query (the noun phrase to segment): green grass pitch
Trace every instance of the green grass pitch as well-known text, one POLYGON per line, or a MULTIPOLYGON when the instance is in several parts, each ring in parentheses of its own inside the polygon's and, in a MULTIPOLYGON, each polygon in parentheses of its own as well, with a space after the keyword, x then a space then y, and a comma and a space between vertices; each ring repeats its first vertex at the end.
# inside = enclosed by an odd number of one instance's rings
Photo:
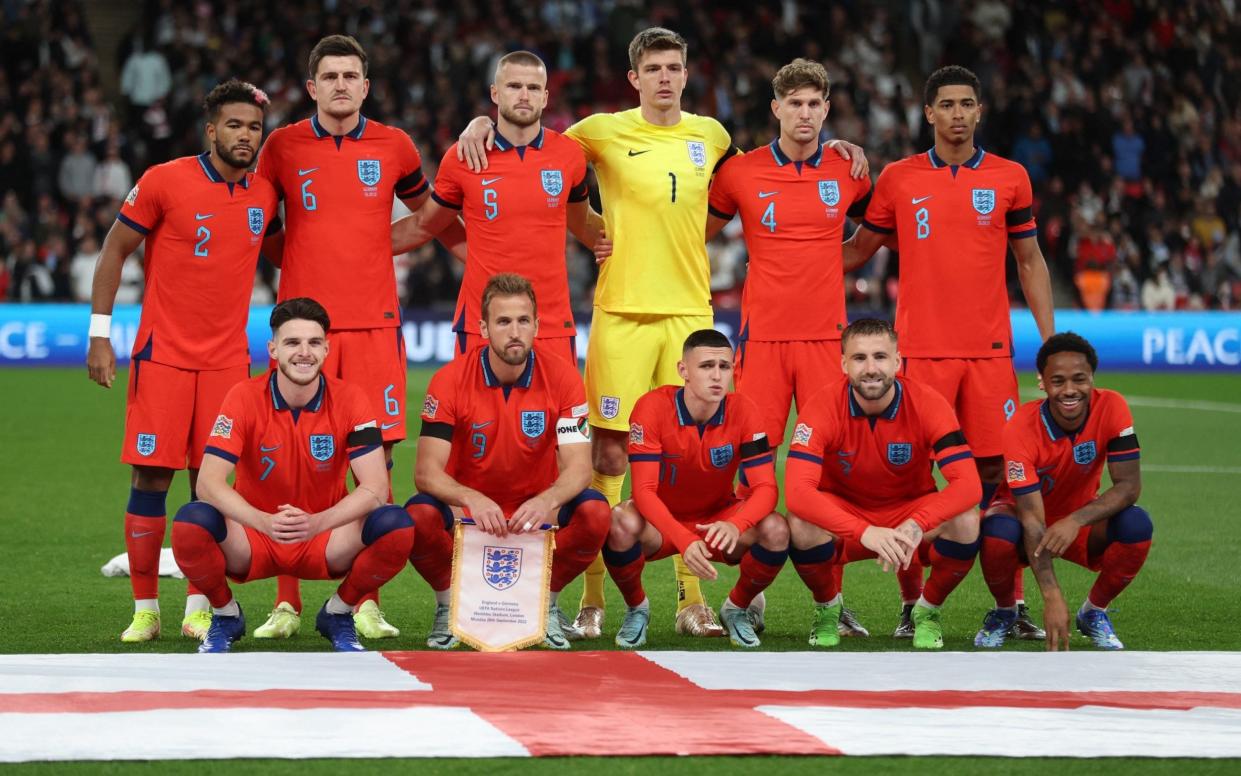
MULTIPOLYGON (((0 598, 0 653, 168 651, 191 652, 197 645, 178 636, 185 583, 161 580, 164 638, 148 645, 124 646, 117 639, 131 612, 128 580, 102 578, 98 568, 123 548, 121 521, 128 490, 128 468, 118 461, 123 422, 125 373, 110 392, 93 385, 81 369, 12 369, 0 371, 0 467, 5 593, 0 598)), ((1101 371, 1096 380, 1129 396, 1144 457, 1142 504, 1155 519, 1155 543, 1143 573, 1113 606, 1115 627, 1128 648, 1142 650, 1230 650, 1241 646, 1241 632, 1231 606, 1241 585, 1234 526, 1241 499, 1241 375, 1112 374, 1101 371)), ((899 614, 896 581, 868 562, 850 566, 845 578, 845 599, 872 632, 870 640, 845 640, 840 649, 873 651, 909 648, 888 638, 899 614)), ((402 637, 375 645, 386 650, 420 649, 434 609, 427 586, 409 569, 383 589, 383 607, 402 637)), ((768 593, 768 615, 763 650, 804 650, 810 615, 808 594, 787 568, 768 593)), ((662 561, 647 571, 646 584, 654 605, 648 649, 728 649, 727 640, 691 640, 674 635, 672 565, 662 561)), ((950 650, 972 650, 972 636, 991 600, 976 569, 948 601, 944 613, 945 645, 950 650)), ((792 771, 863 767, 882 772, 911 767, 903 758, 870 758, 856 763, 780 758, 750 758, 732 761, 671 760, 658 767, 717 767, 741 772, 774 766, 792 771)), ((981 769, 1020 773, 1049 768, 1047 761, 997 763, 978 758, 956 761, 941 759, 917 763, 956 773, 981 769)), ((257 625, 272 603, 274 581, 236 587, 238 599, 257 625)), ((414 441, 397 446, 393 482, 400 502, 413 493, 414 441)), ((1056 568, 1072 606, 1086 594, 1091 574, 1063 562, 1056 568)), ((312 761, 295 763, 262 762, 264 772, 308 774, 337 769, 343 762, 312 761)), ((411 369, 408 392, 413 431, 431 369, 411 369)), ((297 639, 262 644, 264 650, 319 651, 327 645, 306 629, 297 639)), ((331 592, 331 582, 310 582, 302 587, 306 606, 312 613, 331 592)), ((483 761, 433 761, 430 771, 470 772, 497 765, 483 761)), ((718 605, 735 578, 735 570, 724 570, 716 582, 703 585, 710 602, 718 605)), ((624 604, 609 582, 607 637, 614 631, 624 604)), ((600 766, 579 758, 526 766, 570 771, 600 766)), ((187 480, 179 474, 168 501, 170 514, 187 499, 187 480)), ((621 771, 654 765, 644 759, 621 759, 604 765, 621 771)), ((1184 763, 1127 761, 1160 772, 1186 768, 1184 763)), ((561 597, 567 611, 573 612, 581 583, 573 583, 561 597)), ((1037 617, 1041 609, 1036 585, 1027 574, 1027 595, 1037 617)), ((1189 767, 1196 773, 1240 764, 1198 762, 1189 767)), ((21 771, 63 771, 62 763, 48 768, 25 766, 21 771)), ((1039 649, 1040 644, 1015 642, 1005 649, 1039 649)), ((1035 389, 1034 376, 1022 375, 1023 392, 1035 389)), ((1077 763, 1090 772, 1116 763, 1077 763)), ((577 648, 610 648, 607 639, 577 648)), ((178 764, 162 763, 159 770, 178 772, 178 764)), ((107 773, 107 764, 81 766, 107 773)), ((248 640, 239 649, 255 649, 248 640)))

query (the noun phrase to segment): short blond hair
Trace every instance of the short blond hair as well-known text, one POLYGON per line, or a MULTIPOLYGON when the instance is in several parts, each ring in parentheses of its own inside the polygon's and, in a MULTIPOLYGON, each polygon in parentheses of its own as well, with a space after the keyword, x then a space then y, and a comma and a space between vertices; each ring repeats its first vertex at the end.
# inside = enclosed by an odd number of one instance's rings
POLYGON ((818 62, 802 58, 796 58, 791 62, 781 67, 772 80, 772 87, 776 99, 782 99, 793 92, 803 88, 810 88, 820 91, 826 99, 830 92, 830 81, 826 69, 818 62))
POLYGON ((681 53, 682 64, 686 64, 687 54, 687 44, 684 38, 674 31, 660 27, 653 27, 642 30, 634 37, 629 45, 628 52, 631 68, 635 73, 643 56, 648 52, 654 51, 677 50, 681 53))
POLYGON ((531 282, 523 276, 513 273, 498 273, 490 278, 484 289, 481 302, 481 311, 483 320, 487 321, 490 302, 497 297, 519 296, 524 295, 530 299, 535 316, 537 317, 537 303, 535 293, 531 282))

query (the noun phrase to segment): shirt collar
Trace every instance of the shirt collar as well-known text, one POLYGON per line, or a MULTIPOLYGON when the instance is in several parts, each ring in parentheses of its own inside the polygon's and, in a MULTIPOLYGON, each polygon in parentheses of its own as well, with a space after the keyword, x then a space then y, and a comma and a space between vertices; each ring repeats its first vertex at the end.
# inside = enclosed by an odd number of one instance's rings
MULTIPOLYGON (((781 150, 778 141, 778 137, 770 143, 770 148, 777 165, 782 167, 793 161, 781 150)), ((823 155, 823 145, 821 142, 815 153, 802 162, 816 168, 820 165, 823 155)))
POLYGON ((1086 416, 1083 420, 1082 426, 1074 431, 1068 431, 1059 426, 1051 413, 1049 400, 1044 399, 1040 406, 1040 418, 1049 437, 1053 442, 1066 437, 1073 438, 1075 434, 1082 430, 1089 418, 1090 407, 1088 407, 1086 416))
MULTIPOLYGON (((518 147, 500 134, 496 128, 494 142, 496 150, 505 151, 518 147)), ((541 150, 543 145, 545 134, 545 129, 541 126, 537 135, 526 147, 541 150)))
MULTIPOLYGON (((980 146, 976 146, 975 153, 962 165, 977 170, 986 154, 984 149, 980 146)), ((939 157, 936 153, 934 147, 928 150, 927 154, 932 167, 938 168, 950 166, 939 157)))
MULTIPOLYGON (((355 128, 342 136, 355 140, 361 140, 368 120, 364 115, 359 115, 359 121, 355 128)), ((312 116, 310 120, 313 132, 317 138, 323 138, 331 136, 329 132, 325 129, 319 121, 316 113, 312 116)))
MULTIPOLYGON (((689 411, 684 399, 684 387, 676 391, 675 400, 679 426, 697 425, 689 411)), ((702 425, 719 426, 724 423, 727 397, 721 400, 715 413, 702 425)))
MULTIPOLYGON (((903 397, 903 387, 901 382, 898 378, 894 383, 894 396, 889 404, 877 417, 891 421, 896 419, 903 397)), ((865 412, 857 401, 851 386, 846 383, 846 389, 848 393, 849 410, 851 417, 867 417, 865 412)))
MULTIPOLYGON (((503 387, 502 383, 492 369, 488 357, 489 347, 483 347, 480 351, 480 362, 484 377, 485 385, 489 387, 503 387)), ((514 385, 526 389, 531 386, 535 362, 535 353, 532 347, 527 358, 526 366, 514 385)))
MULTIPOLYGON (((230 183, 223 178, 210 161, 210 152, 208 151, 200 154, 196 157, 204 173, 211 182, 216 183, 230 183)), ((248 188, 248 176, 244 176, 236 183, 244 188, 248 188)))
MULTIPOLYGON (((269 378, 269 392, 275 410, 293 410, 280 392, 277 385, 277 369, 272 369, 269 378)), ((321 407, 325 393, 326 381, 324 376, 320 374, 318 387, 314 396, 311 400, 302 410, 316 413, 321 407)))

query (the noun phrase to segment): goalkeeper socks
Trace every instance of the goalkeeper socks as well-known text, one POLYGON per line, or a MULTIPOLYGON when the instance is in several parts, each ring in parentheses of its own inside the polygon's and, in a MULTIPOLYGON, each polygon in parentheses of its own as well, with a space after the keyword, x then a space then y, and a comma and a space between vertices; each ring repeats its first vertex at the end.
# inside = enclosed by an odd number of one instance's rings
POLYGON ((968 544, 956 543, 940 537, 929 545, 923 545, 931 571, 924 588, 920 603, 934 607, 942 606, 948 595, 956 588, 969 572, 973 565, 978 551, 978 541, 968 544))
POLYGON ((300 582, 297 577, 282 575, 277 576, 277 588, 276 603, 285 602, 289 603, 299 614, 302 610, 303 606, 300 591, 300 582))
MULTIPOLYGON (((587 568, 584 574, 583 591, 579 608, 605 608, 604 585, 605 563, 600 555, 587 568)), ((609 475, 594 471, 592 475, 591 488, 603 494, 607 500, 609 507, 614 507, 620 502, 625 477, 623 473, 619 475, 609 475)))
POLYGON ((131 488, 124 524, 124 537, 129 562, 132 593, 135 600, 158 598, 158 578, 159 558, 166 531, 166 492, 156 491, 147 491, 131 488))
POLYGON ((605 501, 594 499, 583 499, 569 516, 568 521, 556 531, 550 583, 550 590, 558 592, 571 581, 580 575, 597 559, 611 525, 611 509, 605 501))
POLYGON ((673 561, 677 591, 677 613, 690 606, 701 604, 705 606, 705 600, 702 593, 699 579, 689 568, 685 563, 681 555, 673 555, 673 561))
POLYGON ((446 591, 450 588, 453 551, 453 536, 445 527, 444 518, 435 506, 410 503, 405 508, 414 522, 414 538, 409 560, 414 569, 426 580, 433 590, 446 591))
POLYGON ((836 546, 834 540, 808 549, 789 548, 788 556, 799 576, 810 591, 815 602, 826 602, 834 600, 840 593, 839 578, 836 572, 836 565, 832 562, 836 555, 836 546))
POLYGON ((741 608, 748 607, 755 597, 772 583, 784 564, 788 556, 787 550, 774 551, 766 548, 759 544, 754 544, 742 558, 739 564, 739 576, 737 582, 731 591, 726 602, 741 608))

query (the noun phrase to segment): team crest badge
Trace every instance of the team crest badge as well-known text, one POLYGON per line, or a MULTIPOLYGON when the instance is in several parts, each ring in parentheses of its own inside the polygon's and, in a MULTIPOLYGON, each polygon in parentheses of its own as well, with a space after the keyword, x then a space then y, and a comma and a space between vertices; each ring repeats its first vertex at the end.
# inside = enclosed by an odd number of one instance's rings
POLYGON ((379 181, 381 177, 381 164, 379 160, 364 159, 357 161, 357 171, 359 179, 365 186, 375 186, 379 181))
POLYGON ((602 396, 600 402, 600 413, 604 419, 614 419, 619 415, 620 407, 620 402, 619 398, 611 396, 602 396))
POLYGON ((836 206, 840 200, 840 188, 837 180, 820 180, 818 184, 819 195, 824 204, 830 207, 836 206))
POLYGON ((733 460, 734 454, 734 446, 730 443, 722 446, 710 448, 709 453, 712 465, 717 468, 724 468, 733 460))
POLYGON ((484 579, 488 585, 497 590, 503 591, 513 586, 520 579, 522 563, 522 549, 513 547, 484 546, 483 565, 483 573, 484 579))
POLYGON ((1094 440, 1089 440, 1078 444, 1073 447, 1073 456, 1075 463, 1082 465, 1087 465, 1091 463, 1095 460, 1097 453, 1096 445, 1094 440))
POLYGON ((521 426, 523 434, 529 438, 537 438, 543 434, 545 429, 546 413, 541 411, 522 411, 521 416, 521 426))
POLYGON ((263 231, 265 219, 262 208, 252 207, 248 209, 248 226, 253 235, 260 235, 263 231))
POLYGON ((887 458, 890 463, 897 466, 903 465, 909 462, 912 457, 912 443, 889 443, 887 447, 887 458))
POLYGON ((157 434, 150 434, 140 433, 137 435, 136 448, 138 453, 144 457, 152 455, 156 451, 157 434))
POLYGON ((995 189, 972 189, 972 200, 974 209, 981 215, 987 215, 991 213, 995 205, 995 189))
POLYGON ((704 168, 706 164, 706 156, 705 143, 698 141, 687 141, 688 150, 691 162, 697 167, 704 168))
POLYGON ((542 188, 548 196, 555 197, 559 196, 563 190, 563 178, 561 170, 541 170, 541 177, 542 188))
POLYGON ((334 437, 331 435, 310 435, 309 440, 310 452, 313 458, 318 461, 325 462, 331 459, 334 455, 335 449, 334 437))

